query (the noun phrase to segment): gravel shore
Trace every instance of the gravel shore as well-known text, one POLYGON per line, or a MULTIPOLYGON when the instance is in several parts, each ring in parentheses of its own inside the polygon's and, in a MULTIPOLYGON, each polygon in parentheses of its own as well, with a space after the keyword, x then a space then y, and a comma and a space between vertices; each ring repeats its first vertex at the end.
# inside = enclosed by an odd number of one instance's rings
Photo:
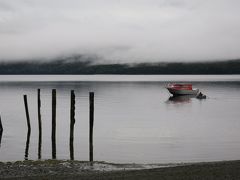
POLYGON ((165 165, 159 164, 114 164, 102 162, 95 162, 93 163, 77 161, 46 160, 44 161, 20 161, 14 162, 0 163, 0 179, 82 179, 91 180, 95 179, 104 180, 116 179, 133 180, 153 180, 157 179, 170 180, 214 180, 212 179, 221 180, 235 180, 240 179, 240 161, 209 162, 209 163, 180 164, 169 164, 165 165))

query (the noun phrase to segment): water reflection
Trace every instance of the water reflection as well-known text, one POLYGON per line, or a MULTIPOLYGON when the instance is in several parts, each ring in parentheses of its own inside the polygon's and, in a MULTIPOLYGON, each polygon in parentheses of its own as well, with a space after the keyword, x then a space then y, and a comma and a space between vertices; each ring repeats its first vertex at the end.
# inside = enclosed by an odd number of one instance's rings
POLYGON ((73 140, 74 139, 70 140, 70 160, 74 160, 74 145, 73 140))
POLYGON ((1 146, 1 142, 2 138, 3 130, 0 130, 0 148, 1 146))
POLYGON ((174 103, 172 104, 181 103, 190 103, 192 98, 196 98, 196 95, 182 95, 180 96, 173 96, 169 97, 168 101, 166 102, 169 103, 174 103))
MULTIPOLYGON (((21 144, 21 139, 24 139, 24 151, 27 138, 27 132, 22 133, 25 128, 26 119, 22 107, 15 105, 22 103, 22 94, 25 93, 29 94, 29 105, 31 114, 35 120, 31 122, 33 125, 33 130, 31 134, 31 141, 38 140, 38 131, 36 92, 37 87, 42 89, 41 95, 42 105, 41 109, 42 117, 42 158, 46 157, 51 158, 52 149, 51 146, 52 103, 51 98, 51 89, 56 88, 58 91, 57 117, 58 159, 70 159, 69 134, 69 106, 70 104, 69 93, 71 89, 75 89, 76 95, 76 103, 75 116, 78 121, 75 125, 76 130, 74 134, 77 141, 73 142, 74 148, 74 160, 88 160, 89 155, 88 146, 89 117, 88 96, 88 91, 94 91, 96 94, 96 146, 95 159, 119 163, 133 162, 142 163, 176 162, 222 160, 237 159, 240 155, 240 145, 239 141, 240 137, 240 126, 239 115, 240 97, 239 92, 240 86, 240 82, 197 82, 196 85, 201 91, 207 94, 211 99, 202 102, 196 99, 189 97, 169 97, 163 82, 124 82, 41 82, 1 83, 0 93, 0 108, 8 122, 6 124, 7 133, 3 135, 3 139, 0 158, 1 161, 9 161, 22 160, 24 157, 21 144), (166 101, 171 104, 165 104, 166 101)), ((38 159, 37 148, 38 142, 34 143, 29 144, 29 159, 38 159)))
POLYGON ((41 157, 41 152, 42 142, 42 138, 40 134, 39 134, 38 147, 38 158, 40 161, 41 157))
POLYGON ((0 148, 1 146, 1 142, 2 138, 3 130, 1 119, 1 115, 0 117, 0 148))
POLYGON ((31 131, 29 128, 27 135, 26 145, 25 150, 25 158, 23 159, 28 160, 29 151, 29 147, 30 139, 31 131))

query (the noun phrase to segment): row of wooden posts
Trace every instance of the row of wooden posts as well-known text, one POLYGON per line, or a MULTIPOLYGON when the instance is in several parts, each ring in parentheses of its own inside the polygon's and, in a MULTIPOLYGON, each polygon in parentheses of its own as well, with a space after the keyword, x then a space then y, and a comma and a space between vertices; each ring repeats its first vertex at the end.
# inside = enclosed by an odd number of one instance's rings
MULTIPOLYGON (((93 162, 93 135, 94 115, 94 92, 89 92, 89 161, 93 162)), ((69 141, 70 151, 70 159, 74 161, 74 134, 75 114, 75 95, 74 90, 71 90, 70 107, 70 137, 69 141)), ((56 103, 57 105, 56 96, 56 89, 52 89, 52 132, 51 136, 52 144, 52 159, 56 159, 56 103)), ((41 110, 41 106, 40 89, 38 89, 37 99, 38 109, 38 125, 39 129, 38 154, 38 159, 41 159, 41 155, 42 135, 42 129, 41 110)), ((27 95, 24 95, 24 102, 26 114, 27 124, 28 129, 25 153, 25 160, 28 160, 28 154, 29 146, 31 131, 31 126, 28 107, 27 95)), ((0 120, 0 130, 1 128, 1 118, 0 120)))

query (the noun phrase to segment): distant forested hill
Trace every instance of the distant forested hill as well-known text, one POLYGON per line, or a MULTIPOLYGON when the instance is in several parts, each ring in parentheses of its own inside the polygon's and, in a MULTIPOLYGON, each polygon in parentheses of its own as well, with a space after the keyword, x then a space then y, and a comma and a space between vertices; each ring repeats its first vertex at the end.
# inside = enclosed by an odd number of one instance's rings
POLYGON ((0 63, 0 74, 240 74, 240 60, 234 60, 215 62, 206 62, 184 63, 175 62, 177 63, 150 63, 128 64, 95 64, 90 60, 84 61, 74 60, 70 60, 60 59, 62 60, 47 61, 39 63, 35 63, 31 61, 22 62, 0 63))

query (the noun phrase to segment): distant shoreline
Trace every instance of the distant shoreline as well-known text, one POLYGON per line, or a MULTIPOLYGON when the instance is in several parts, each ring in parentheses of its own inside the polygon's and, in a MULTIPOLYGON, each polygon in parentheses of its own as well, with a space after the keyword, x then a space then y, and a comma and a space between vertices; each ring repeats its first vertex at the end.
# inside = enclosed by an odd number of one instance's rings
POLYGON ((173 180, 182 179, 213 180, 211 179, 222 180, 229 179, 233 180, 236 179, 240 179, 240 160, 232 161, 210 162, 199 163, 179 164, 157 165, 125 164, 115 164, 100 162, 95 162, 92 164, 88 162, 74 161, 48 160, 43 161, 26 161, 8 162, 6 163, 0 162, 0 178, 17 179, 97 179, 120 179, 131 180, 136 179, 140 180, 145 179, 149 180, 156 179, 173 180))
POLYGON ((0 75, 0 83, 19 82, 62 82, 60 83, 67 82, 160 82, 164 83, 175 82, 189 82, 193 83, 200 82, 240 82, 240 75, 118 75, 114 74, 116 75, 0 75))
POLYGON ((54 75, 105 75, 109 74, 124 75, 183 75, 190 75, 197 74, 195 75, 210 74, 214 75, 235 74, 240 74, 240 59, 234 60, 223 61, 215 62, 192 62, 152 63, 146 63, 124 64, 95 64, 91 61, 81 61, 81 59, 74 60, 66 58, 66 59, 57 60, 51 61, 40 61, 36 62, 32 61, 10 62, 4 62, 0 63, 0 75, 16 75, 20 74, 25 75, 45 75, 49 74, 54 75))

